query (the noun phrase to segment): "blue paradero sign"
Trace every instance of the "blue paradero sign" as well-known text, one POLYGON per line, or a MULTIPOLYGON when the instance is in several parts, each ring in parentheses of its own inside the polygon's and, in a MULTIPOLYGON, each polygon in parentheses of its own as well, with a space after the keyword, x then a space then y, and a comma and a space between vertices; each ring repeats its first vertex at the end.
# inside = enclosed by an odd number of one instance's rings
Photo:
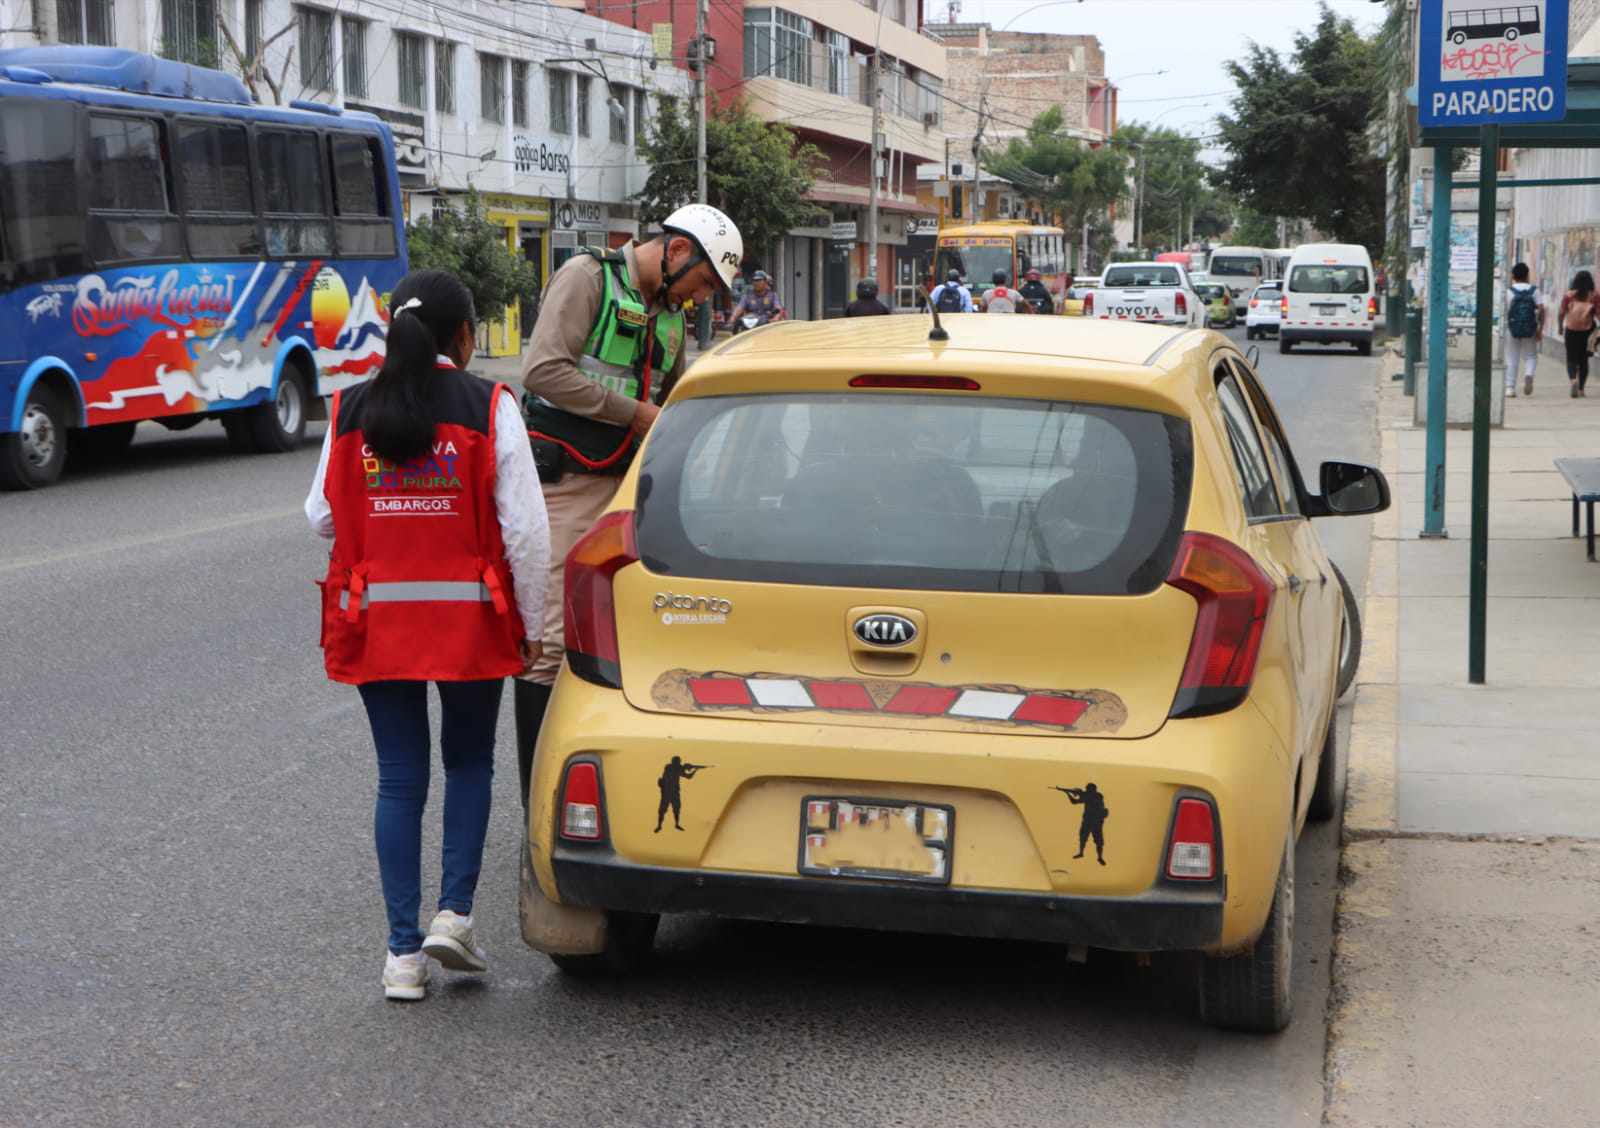
POLYGON ((1565 118, 1568 35, 1568 0, 1528 0, 1524 3, 1497 5, 1478 0, 1420 0, 1418 119, 1423 127, 1557 121, 1565 118))

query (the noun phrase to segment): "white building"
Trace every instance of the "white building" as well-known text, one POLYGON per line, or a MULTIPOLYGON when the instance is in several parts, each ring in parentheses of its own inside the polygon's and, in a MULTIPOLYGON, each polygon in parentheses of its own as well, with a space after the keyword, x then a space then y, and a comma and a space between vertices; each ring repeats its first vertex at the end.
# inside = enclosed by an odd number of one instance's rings
MULTIPOLYGON (((487 213, 505 228, 508 244, 536 263, 543 279, 580 245, 618 246, 637 231, 631 199, 649 175, 636 145, 656 96, 689 97, 690 75, 656 55, 651 35, 540 0, 454 0, 449 5, 408 3, 404 0, 342 0, 336 7, 262 0, 0 0, 0 46, 76 43, 116 46, 245 73, 233 48, 261 65, 245 77, 263 103, 314 100, 372 112, 392 126, 408 220, 450 205, 450 199, 473 185, 484 195, 487 213)), ((523 311, 512 310, 503 322, 486 327, 484 345, 492 355, 511 355, 520 349, 523 311)))

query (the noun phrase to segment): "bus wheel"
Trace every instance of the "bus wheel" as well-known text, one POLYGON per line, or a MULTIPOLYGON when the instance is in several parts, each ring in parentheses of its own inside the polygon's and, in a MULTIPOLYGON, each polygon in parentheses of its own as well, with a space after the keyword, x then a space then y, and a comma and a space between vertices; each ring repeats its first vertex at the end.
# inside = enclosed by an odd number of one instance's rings
POLYGON ((52 484, 60 477, 66 456, 67 440, 64 412, 59 396, 49 387, 37 382, 30 391, 23 408, 20 430, 0 435, 0 488, 15 490, 40 488, 52 484))
POLYGON ((297 361, 286 363, 280 375, 277 391, 273 400, 250 409, 249 414, 257 450, 274 453, 292 450, 300 445, 306 429, 308 400, 308 381, 297 361))

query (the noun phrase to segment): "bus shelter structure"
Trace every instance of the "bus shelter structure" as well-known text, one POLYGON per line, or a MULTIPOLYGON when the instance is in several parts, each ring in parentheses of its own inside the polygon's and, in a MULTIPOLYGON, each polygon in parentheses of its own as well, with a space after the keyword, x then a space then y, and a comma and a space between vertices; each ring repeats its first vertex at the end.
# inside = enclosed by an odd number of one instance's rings
MULTIPOLYGON (((1600 148, 1600 58, 1568 58, 1566 116, 1561 122, 1550 122, 1416 128, 1416 145, 1432 149, 1434 167, 1431 235, 1428 258, 1425 496, 1423 537, 1445 537, 1443 522, 1445 481, 1450 198, 1452 188, 1478 188, 1478 214, 1474 351, 1468 659, 1470 683, 1485 683, 1488 520, 1489 435, 1492 397, 1496 390, 1492 369, 1495 302, 1493 246, 1498 187, 1530 188, 1600 184, 1600 177, 1518 179, 1497 177, 1498 157, 1501 148, 1600 148), (1476 179, 1454 180, 1449 174, 1456 149, 1479 149, 1479 173, 1476 179)), ((1416 122, 1417 87, 1407 91, 1416 122)))

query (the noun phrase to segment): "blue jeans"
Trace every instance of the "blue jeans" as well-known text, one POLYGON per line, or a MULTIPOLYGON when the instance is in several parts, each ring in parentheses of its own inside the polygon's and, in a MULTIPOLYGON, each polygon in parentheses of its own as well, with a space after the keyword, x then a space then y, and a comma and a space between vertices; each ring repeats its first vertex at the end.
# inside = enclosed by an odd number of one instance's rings
MULTIPOLYGON (((427 681, 378 681, 358 686, 370 723, 379 766, 379 784, 374 817, 374 835, 390 931, 389 950, 400 956, 420 950, 423 934, 419 927, 422 820, 430 779, 431 739, 427 709, 427 681)), ((436 683, 441 701, 441 749, 445 775, 440 909, 470 914, 480 870, 490 808, 494 739, 504 678, 477 681, 436 683)))

